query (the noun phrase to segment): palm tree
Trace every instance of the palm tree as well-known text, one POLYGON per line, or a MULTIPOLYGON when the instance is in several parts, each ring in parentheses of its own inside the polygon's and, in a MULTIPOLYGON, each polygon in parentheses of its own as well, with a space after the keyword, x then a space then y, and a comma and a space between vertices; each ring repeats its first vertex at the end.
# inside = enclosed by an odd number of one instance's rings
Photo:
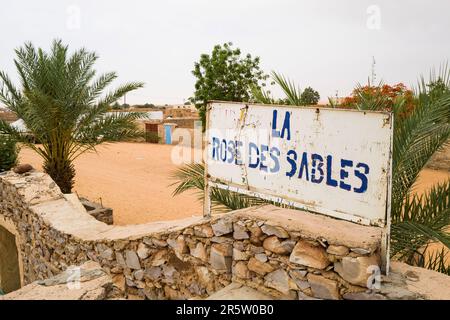
MULTIPOLYGON (((405 113, 405 100, 400 97, 394 103, 393 109, 395 122, 394 126, 391 216, 391 253, 393 258, 415 265, 450 274, 450 268, 446 260, 448 249, 450 245, 450 180, 436 185, 420 197, 414 194, 414 188, 419 174, 433 154, 445 146, 450 138, 450 71, 444 66, 437 74, 433 72, 427 82, 422 76, 415 94, 415 108, 405 113), (430 245, 436 243, 444 245, 441 251, 430 251, 430 245)), ((177 187, 174 194, 196 188, 201 195, 203 191, 203 174, 204 168, 201 163, 180 168, 173 174, 177 187)), ((245 196, 241 201, 242 195, 221 190, 220 195, 215 195, 216 189, 212 194, 212 200, 222 208, 233 210, 260 203, 265 201, 245 196)), ((359 99, 358 110, 384 110, 386 105, 383 97, 372 97, 364 96, 359 99)), ((289 102, 294 102, 299 96, 297 87, 286 78, 279 76, 274 78, 280 85, 289 102)), ((255 97, 263 103, 274 103, 268 92, 256 92, 255 97)))
POLYGON ((43 159, 43 167, 64 193, 70 193, 74 183, 75 169, 72 161, 85 152, 94 150, 97 145, 104 142, 128 139, 140 136, 141 134, 134 121, 142 116, 138 113, 120 113, 108 114, 109 106, 130 91, 143 87, 143 83, 137 82, 127 83, 104 95, 102 93, 117 77, 114 71, 97 76, 93 67, 98 58, 97 54, 81 49, 70 55, 67 47, 59 40, 54 40, 50 52, 46 52, 40 48, 36 49, 31 43, 27 43, 22 47, 15 50, 16 55, 15 64, 21 83, 21 88, 16 87, 5 72, 0 72, 0 100, 24 122, 28 130, 41 145, 35 145, 26 139, 16 130, 3 121, 0 121, 0 133, 9 134, 39 154, 43 159))

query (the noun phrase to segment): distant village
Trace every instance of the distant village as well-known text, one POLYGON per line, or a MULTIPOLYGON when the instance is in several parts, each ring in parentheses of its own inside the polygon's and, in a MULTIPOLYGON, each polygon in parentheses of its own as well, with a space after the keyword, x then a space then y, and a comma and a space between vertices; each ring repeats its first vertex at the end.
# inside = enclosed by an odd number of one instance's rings
MULTIPOLYGON (((117 112, 141 112, 146 114, 143 118, 137 121, 139 126, 145 133, 145 138, 141 139, 151 143, 176 144, 180 141, 173 139, 173 133, 176 128, 183 128, 193 132, 196 121, 200 121, 200 117, 195 105, 189 103, 169 105, 170 104, 156 105, 151 103, 131 105, 125 103, 123 104, 116 103, 111 106, 111 114, 117 112)), ((27 134, 27 129, 22 120, 18 118, 15 114, 4 107, 0 105, 0 119, 4 120, 12 125, 15 129, 27 134)))

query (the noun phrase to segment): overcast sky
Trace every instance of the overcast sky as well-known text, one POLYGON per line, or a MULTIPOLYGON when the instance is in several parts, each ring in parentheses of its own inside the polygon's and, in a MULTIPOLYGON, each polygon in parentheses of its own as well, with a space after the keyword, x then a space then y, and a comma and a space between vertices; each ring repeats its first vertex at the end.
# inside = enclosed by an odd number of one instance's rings
POLYGON ((127 103, 181 103, 192 94, 195 80, 190 72, 201 53, 209 53, 215 44, 231 41, 243 51, 260 57, 263 69, 268 72, 275 70, 289 77, 302 87, 311 86, 320 92, 322 102, 338 92, 340 96, 348 95, 357 82, 365 83, 371 72, 372 56, 375 56, 377 78, 391 84, 401 82, 412 86, 420 74, 427 73, 430 68, 448 60, 450 54, 449 27, 450 0, 400 0, 392 1, 330 0, 326 1, 282 0, 170 0, 166 1, 114 0, 57 1, 51 0, 28 1, 16 0, 3 2, 0 14, 0 68, 17 80, 13 63, 13 49, 30 40, 36 45, 48 48, 53 38, 60 38, 72 48, 84 47, 97 52, 101 56, 96 68, 100 71, 117 71, 120 82, 137 80, 146 82, 145 88, 128 95, 127 103))

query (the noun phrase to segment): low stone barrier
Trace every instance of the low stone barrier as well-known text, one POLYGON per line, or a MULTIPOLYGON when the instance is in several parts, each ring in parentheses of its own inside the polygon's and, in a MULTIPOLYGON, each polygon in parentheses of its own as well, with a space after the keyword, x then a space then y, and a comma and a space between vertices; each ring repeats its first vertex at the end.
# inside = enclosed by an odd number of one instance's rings
MULTIPOLYGON (((31 172, 21 175, 9 172, 0 176, 0 224, 14 225, 20 263, 22 285, 54 276, 72 265, 80 265, 90 260, 99 263, 104 271, 111 275, 116 288, 124 298, 173 299, 188 299, 205 298, 233 282, 241 283, 265 293, 275 298, 290 299, 378 299, 427 298, 440 297, 438 290, 427 290, 432 286, 450 286, 450 277, 426 270, 425 280, 414 277, 418 271, 402 264, 394 264, 392 275, 388 279, 378 274, 381 228, 363 226, 301 211, 285 209, 272 206, 255 207, 214 216, 210 219, 195 217, 182 220, 123 226, 107 225, 98 221, 79 208, 73 196, 65 196, 47 175, 37 172, 31 172), (428 289, 423 289, 425 282, 428 289)), ((448 299, 450 290, 442 295, 448 299)))

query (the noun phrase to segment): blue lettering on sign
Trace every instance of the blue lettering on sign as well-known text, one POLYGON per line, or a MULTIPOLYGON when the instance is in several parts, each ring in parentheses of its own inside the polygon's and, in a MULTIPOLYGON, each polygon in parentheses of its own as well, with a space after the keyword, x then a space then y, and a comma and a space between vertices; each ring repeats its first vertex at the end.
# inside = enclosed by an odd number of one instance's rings
POLYGON ((249 143, 249 167, 252 168, 257 168, 259 164, 259 149, 257 145, 253 143, 249 143), (256 153, 256 163, 253 163, 253 153, 256 153), (254 150, 256 152, 251 152, 254 150))
POLYGON ((311 182, 316 183, 321 183, 324 177, 324 173, 322 168, 323 166, 323 157, 317 154, 312 154, 312 163, 311 178, 311 182), (315 176, 318 171, 319 173, 319 177, 315 176))
POLYGON ((303 151, 302 158, 300 166, 299 174, 298 178, 302 178, 303 176, 304 171, 305 173, 305 177, 306 181, 309 181, 308 164, 307 153, 303 151))
POLYGON ((336 187, 338 184, 337 180, 333 179, 332 176, 332 159, 333 159, 331 155, 329 155, 326 157, 327 161, 327 170, 326 181, 327 185, 334 187, 336 187))
POLYGON ((227 147, 226 149, 227 143, 225 139, 223 139, 221 144, 220 147, 221 154, 220 152, 220 157, 223 162, 225 162, 227 158, 227 147))
POLYGON ((241 165, 242 163, 242 155, 240 151, 240 147, 242 147, 242 141, 236 141, 235 159, 235 164, 237 165, 241 165))
POLYGON ((355 176, 359 178, 361 181, 361 186, 358 188, 353 188, 354 192, 359 193, 363 193, 367 190, 368 184, 368 180, 367 176, 369 173, 369 167, 367 164, 363 163, 358 163, 356 166, 357 169, 361 168, 364 169, 364 173, 360 172, 362 171, 356 170, 354 172, 355 176))
POLYGON ((291 177, 296 173, 297 169, 297 154, 294 150, 290 150, 287 152, 287 156, 286 158, 288 162, 291 166, 291 170, 287 172, 286 171, 286 176, 291 177), (292 155, 292 159, 291 157, 292 155))
POLYGON ((266 145, 261 145, 261 149, 260 164, 260 170, 267 172, 267 165, 265 163, 266 159, 267 159, 265 154, 269 151, 269 147, 266 145))
POLYGON ((348 171, 345 170, 346 167, 352 167, 353 165, 353 161, 344 159, 341 159, 341 163, 340 178, 341 178, 339 186, 342 189, 349 191, 351 190, 351 185, 345 183, 345 180, 349 175, 348 171))
POLYGON ((228 144, 228 148, 227 148, 229 155, 227 162, 230 163, 232 163, 234 160, 236 155, 235 154, 235 142, 233 141, 229 141, 228 144))
POLYGON ((218 152, 219 154, 218 148, 219 150, 220 140, 218 138, 214 137, 212 139, 212 159, 215 160, 219 160, 218 157, 218 152))
POLYGON ((286 139, 289 140, 291 139, 290 122, 290 117, 291 113, 287 111, 285 114, 285 117, 283 122, 283 126, 281 132, 277 130, 277 118, 278 112, 275 108, 273 111, 272 126, 272 136, 276 138, 284 138, 287 133, 286 139))
MULTIPOLYGON (((369 179, 370 168, 368 164, 347 159, 340 159, 336 162, 340 164, 338 177, 333 177, 333 169, 334 157, 330 155, 325 156, 315 153, 302 152, 301 157, 294 149, 287 150, 285 159, 287 167, 284 175, 290 178, 296 177, 315 184, 319 184, 323 183, 330 187, 337 188, 347 191, 352 191, 359 194, 367 192, 369 179), (361 181, 355 184, 350 182, 351 175, 361 181)), ((248 143, 248 163, 243 162, 242 153, 243 142, 238 140, 233 140, 221 139, 217 137, 212 137, 212 160, 233 165, 246 165, 250 168, 259 170, 265 173, 276 173, 280 171, 281 166, 280 159, 281 153, 279 148, 264 144, 258 145, 252 142, 248 143)), ((289 113, 286 113, 283 129, 280 131, 276 130, 276 124, 273 128, 274 132, 277 132, 278 137, 290 139, 290 130, 289 126, 290 118, 289 113)), ((277 112, 274 109, 274 123, 276 123, 277 112)))
POLYGON ((270 169, 271 174, 272 173, 275 173, 279 171, 280 169, 279 156, 280 158, 280 151, 278 148, 274 147, 273 146, 270 150, 270 156, 272 160, 274 163, 274 167, 270 169))

